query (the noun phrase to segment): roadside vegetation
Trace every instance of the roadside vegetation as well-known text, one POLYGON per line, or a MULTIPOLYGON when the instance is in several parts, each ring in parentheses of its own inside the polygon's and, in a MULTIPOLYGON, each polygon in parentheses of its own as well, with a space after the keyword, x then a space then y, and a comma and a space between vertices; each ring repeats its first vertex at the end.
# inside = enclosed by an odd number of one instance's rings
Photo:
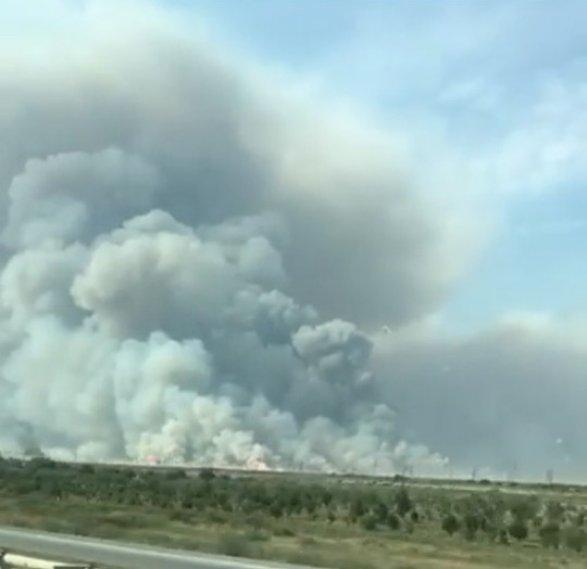
POLYGON ((67 533, 117 539, 241 556, 280 560, 309 565, 345 569, 509 567, 587 567, 587 491, 580 487, 528 486, 488 482, 452 484, 441 482, 411 481, 402 477, 379 479, 310 475, 216 472, 210 469, 164 469, 64 464, 39 457, 28 461, 0 460, 0 523, 67 533))

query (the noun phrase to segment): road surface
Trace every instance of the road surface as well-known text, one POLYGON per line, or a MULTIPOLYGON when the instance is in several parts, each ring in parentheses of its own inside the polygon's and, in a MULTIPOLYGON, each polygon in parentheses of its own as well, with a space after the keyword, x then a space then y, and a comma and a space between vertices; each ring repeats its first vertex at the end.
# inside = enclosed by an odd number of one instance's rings
POLYGON ((80 561, 124 569, 304 569, 298 566, 211 555, 181 550, 174 550, 81 537, 4 527, 0 527, 0 548, 45 557, 80 561))

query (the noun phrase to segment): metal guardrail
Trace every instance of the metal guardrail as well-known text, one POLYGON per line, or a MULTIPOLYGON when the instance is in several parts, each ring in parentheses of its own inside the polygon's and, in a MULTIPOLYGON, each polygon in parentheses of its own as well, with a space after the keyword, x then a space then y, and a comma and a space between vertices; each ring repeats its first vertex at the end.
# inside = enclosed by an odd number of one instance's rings
MULTIPOLYGON (((36 562, 42 561, 41 569, 57 569, 61 567, 68 569, 75 569, 79 567, 72 560, 80 560, 82 569, 113 567, 132 569, 311 569, 307 566, 293 565, 285 563, 241 558, 210 554, 190 550, 168 549, 142 544, 135 544, 62 534, 53 534, 37 530, 29 530, 0 526, 0 549, 9 554, 27 555, 36 562), (52 559, 66 559, 70 562, 53 562, 53 566, 45 564, 52 559)), ((38 564, 33 566, 29 565, 29 569, 39 568, 38 564)), ((21 566, 13 569, 25 569, 21 566)))
POLYGON ((0 568, 3 569, 96 569, 94 565, 85 563, 75 563, 38 558, 10 552, 6 551, 0 551, 0 568))

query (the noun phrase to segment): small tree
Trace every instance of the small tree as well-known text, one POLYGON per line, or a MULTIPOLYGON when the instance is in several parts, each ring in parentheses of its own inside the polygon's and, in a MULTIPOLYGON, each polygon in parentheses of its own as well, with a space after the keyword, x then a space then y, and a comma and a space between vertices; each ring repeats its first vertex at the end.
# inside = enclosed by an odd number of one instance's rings
POLYGON ((450 513, 443 518, 442 523, 442 529, 445 531, 451 536, 456 532, 457 532, 460 526, 460 523, 458 519, 454 514, 450 513))
POLYGON ((525 522, 521 519, 515 519, 510 525, 508 529, 510 535, 514 538, 519 541, 526 539, 528 536, 528 528, 525 522))
POLYGON ((362 527, 366 530, 371 531, 375 530, 377 527, 377 518, 372 514, 367 514, 361 518, 361 523, 362 527))
POLYGON ((349 512, 349 516, 350 520, 354 523, 361 517, 365 514, 365 509, 362 500, 358 497, 353 499, 350 505, 349 512))
POLYGON ((380 523, 384 523, 387 518, 389 513, 389 509, 386 504, 382 502, 378 502, 375 506, 373 512, 377 519, 380 523))
POLYGON ((308 515, 312 518, 314 518, 319 505, 317 497, 314 493, 307 491, 302 496, 302 504, 308 515))
POLYGON ((303 506, 300 494, 298 491, 294 491, 290 495, 286 505, 287 509, 289 515, 294 514, 298 514, 302 511, 303 506))
POLYGON ((276 500, 274 501, 273 501, 269 508, 269 511, 270 515, 277 519, 283 516, 283 507, 280 501, 276 500))
POLYGON ((333 499, 333 495, 330 491, 326 490, 322 493, 322 501, 325 506, 329 506, 331 503, 333 499))
POLYGON ((481 525, 481 530, 485 532, 490 541, 495 541, 498 536, 499 531, 499 527, 497 521, 487 519, 483 517, 481 525))
POLYGON ((510 542, 507 531, 503 528, 499 530, 498 540, 500 544, 504 545, 508 545, 511 543, 510 542))
POLYGON ((479 517, 476 513, 470 512, 464 516, 464 530, 465 538, 470 541, 475 539, 476 534, 479 529, 480 525, 480 521, 479 517))
POLYGON ((560 527, 558 523, 553 521, 549 521, 541 527, 539 531, 539 535, 542 545, 547 548, 550 547, 554 548, 558 548, 560 544, 560 527))
POLYGON ((546 513, 548 519, 553 522, 561 522, 564 515, 565 510, 563 505, 557 501, 552 501, 547 504, 546 513))
POLYGON ((539 503, 537 499, 533 497, 524 497, 518 498, 510 505, 510 510, 514 518, 523 522, 532 519, 538 513, 539 503))
POLYGON ((398 515, 391 511, 388 515, 386 522, 389 528, 393 530, 397 530, 399 529, 401 525, 401 521, 398 515))
POLYGON ((396 494, 395 499, 396 508, 399 515, 402 517, 406 514, 412 509, 413 505, 408 492, 405 487, 400 488, 396 494))

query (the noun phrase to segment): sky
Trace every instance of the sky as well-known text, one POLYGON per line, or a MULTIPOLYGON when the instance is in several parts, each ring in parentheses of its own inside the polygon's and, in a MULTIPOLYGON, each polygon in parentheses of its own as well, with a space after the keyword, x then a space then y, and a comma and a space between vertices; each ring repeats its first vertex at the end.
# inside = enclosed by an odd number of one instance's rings
POLYGON ((464 281, 446 308, 448 324, 462 328, 486 322, 509 310, 548 311, 571 311, 585 308, 585 290, 580 284, 587 271, 582 254, 587 240, 587 205, 584 188, 587 178, 582 162, 585 128, 585 56, 587 44, 580 25, 587 9, 582 2, 486 1, 457 2, 385 1, 319 1, 280 2, 215 0, 199 2, 181 1, 168 3, 204 19, 209 27, 237 47, 271 64, 315 81, 334 96, 346 98, 380 124, 410 129, 412 121, 425 131, 413 143, 428 145, 426 129, 433 128, 436 143, 447 147, 465 162, 480 162, 484 171, 469 190, 480 192, 497 210, 500 225, 468 270, 464 281))
POLYGON ((70 460, 161 460, 166 462, 391 473, 413 468, 417 473, 444 476, 453 473, 540 479, 552 468, 560 480, 586 480, 587 457, 581 436, 587 426, 587 299, 583 283, 586 277, 587 213, 585 152, 587 136, 587 42, 581 25, 587 15, 584 2, 509 1, 193 0, 40 0, 33 5, 9 0, 0 9, 0 131, 7 142, 0 158, 0 453, 38 452, 70 460))

